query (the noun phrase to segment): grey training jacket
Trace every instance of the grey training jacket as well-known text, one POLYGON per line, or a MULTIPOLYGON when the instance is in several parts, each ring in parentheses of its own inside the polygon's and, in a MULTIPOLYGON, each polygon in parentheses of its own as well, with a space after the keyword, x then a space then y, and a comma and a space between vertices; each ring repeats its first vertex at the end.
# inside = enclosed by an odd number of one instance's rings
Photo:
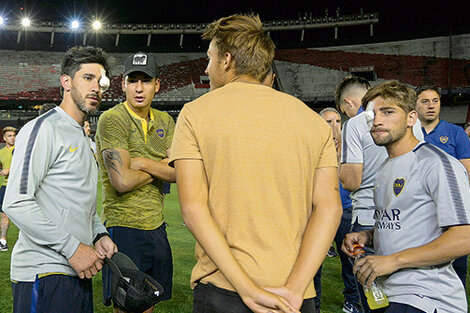
POLYGON ((97 177, 97 166, 88 140, 81 126, 59 106, 45 114, 27 123, 20 131, 17 137, 3 206, 3 210, 20 230, 19 237, 12 254, 11 267, 11 280, 16 281, 34 281, 37 274, 52 273, 63 273, 71 275, 77 275, 67 261, 74 253, 80 243, 90 245, 97 234, 107 232, 96 213, 97 177))

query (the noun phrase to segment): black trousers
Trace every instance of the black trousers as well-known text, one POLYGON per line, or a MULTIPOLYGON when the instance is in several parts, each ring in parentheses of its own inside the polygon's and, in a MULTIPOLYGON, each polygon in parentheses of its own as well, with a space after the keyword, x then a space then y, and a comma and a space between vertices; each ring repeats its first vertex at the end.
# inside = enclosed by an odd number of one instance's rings
MULTIPOLYGON (((235 292, 219 288, 211 284, 206 284, 198 283, 194 291, 193 313, 248 313, 252 312, 244 303, 240 296, 235 292)), ((305 299, 301 308, 301 313, 316 313, 313 297, 309 299, 305 299)))

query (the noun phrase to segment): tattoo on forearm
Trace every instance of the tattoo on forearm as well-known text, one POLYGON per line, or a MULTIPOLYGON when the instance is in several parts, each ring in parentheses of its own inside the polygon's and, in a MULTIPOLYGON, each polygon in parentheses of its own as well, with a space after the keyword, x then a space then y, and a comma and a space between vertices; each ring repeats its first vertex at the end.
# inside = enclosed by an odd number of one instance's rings
POLYGON ((121 174, 117 165, 122 166, 122 160, 119 153, 114 149, 107 149, 102 152, 103 154, 104 161, 107 169, 109 170, 113 170, 115 172, 120 176, 121 176, 121 174))

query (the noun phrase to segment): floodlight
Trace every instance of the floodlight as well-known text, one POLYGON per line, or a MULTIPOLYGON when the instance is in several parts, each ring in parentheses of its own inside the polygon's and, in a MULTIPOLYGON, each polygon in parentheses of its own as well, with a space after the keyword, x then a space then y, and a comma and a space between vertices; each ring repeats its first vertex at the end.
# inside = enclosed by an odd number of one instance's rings
POLYGON ((101 28, 101 22, 99 21, 94 21, 92 25, 95 30, 97 30, 101 28))
POLYGON ((72 29, 76 29, 79 28, 80 24, 78 20, 75 20, 71 22, 71 27, 72 29))
POLYGON ((0 16, 0 25, 3 25, 4 23, 4 18, 0 16))
POLYGON ((28 18, 23 18, 21 21, 22 25, 25 27, 29 27, 31 24, 31 20, 28 18))

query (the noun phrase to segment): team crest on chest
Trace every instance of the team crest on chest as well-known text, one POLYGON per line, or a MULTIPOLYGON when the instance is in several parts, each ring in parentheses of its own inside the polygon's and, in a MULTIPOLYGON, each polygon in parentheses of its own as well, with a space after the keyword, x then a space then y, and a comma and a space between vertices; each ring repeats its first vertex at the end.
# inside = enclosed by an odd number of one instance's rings
POLYGON ((440 142, 444 144, 447 143, 447 142, 449 138, 446 136, 440 136, 439 138, 440 142))
POLYGON ((156 133, 160 138, 164 138, 165 132, 164 134, 164 130, 160 128, 161 129, 157 129, 156 131, 156 133))
POLYGON ((403 178, 396 178, 393 184, 393 191, 395 195, 395 196, 399 196, 403 190, 405 186, 406 182, 407 181, 403 178))

